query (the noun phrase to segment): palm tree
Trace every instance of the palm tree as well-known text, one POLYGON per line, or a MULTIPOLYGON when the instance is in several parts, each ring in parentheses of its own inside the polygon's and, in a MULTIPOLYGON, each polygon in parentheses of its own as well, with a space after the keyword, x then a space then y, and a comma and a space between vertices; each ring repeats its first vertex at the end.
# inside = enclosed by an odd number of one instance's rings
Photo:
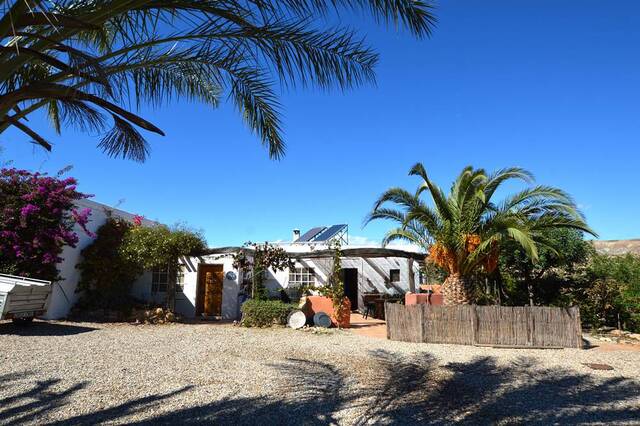
POLYGON ((236 107, 250 129, 258 135, 272 159, 282 157, 285 148, 281 128, 281 113, 276 89, 312 84, 324 89, 335 87, 343 90, 373 81, 377 56, 353 30, 329 26, 328 18, 359 10, 368 11, 375 20, 402 26, 418 37, 429 36, 435 22, 431 4, 418 0, 37 0, 0 0, 0 132, 10 128, 18 129, 43 148, 51 151, 51 143, 32 128, 26 117, 44 108, 57 133, 65 125, 73 125, 85 131, 103 132, 111 121, 112 127, 101 140, 98 146, 109 155, 144 161, 150 151, 140 129, 163 135, 162 129, 129 110, 144 104, 159 106, 175 99, 184 99, 215 107, 227 96, 236 107))
POLYGON ((545 230, 556 228, 572 228, 596 235, 588 226, 569 195, 557 188, 542 185, 530 186, 509 196, 497 203, 493 201, 494 194, 502 184, 510 180, 520 180, 532 185, 534 180, 532 174, 520 168, 509 168, 500 170, 489 175, 482 169, 464 168, 453 184, 448 195, 430 180, 422 163, 417 163, 408 174, 420 177, 422 181, 414 193, 401 188, 392 188, 383 193, 375 203, 372 211, 365 220, 365 224, 377 219, 389 219, 399 225, 387 233, 383 241, 385 245, 394 240, 403 240, 422 246, 428 253, 427 261, 434 263, 446 271, 447 277, 442 285, 445 304, 468 304, 474 301, 471 276, 481 269, 489 273, 496 268, 500 249, 505 241, 512 240, 519 244, 534 263, 538 257, 538 247, 544 246, 558 251, 545 236, 545 230), (420 198, 424 192, 430 193, 431 203, 427 203, 420 198), (387 207, 390 203, 396 207, 387 207))

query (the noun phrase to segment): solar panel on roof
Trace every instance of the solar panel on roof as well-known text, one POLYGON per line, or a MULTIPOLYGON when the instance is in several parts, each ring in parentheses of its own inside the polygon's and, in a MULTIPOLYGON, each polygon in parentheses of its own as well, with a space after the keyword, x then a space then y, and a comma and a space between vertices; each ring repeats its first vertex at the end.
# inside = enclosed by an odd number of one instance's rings
POLYGON ((322 226, 320 227, 315 227, 311 229, 305 233, 298 239, 297 238, 296 242, 307 242, 309 241, 316 236, 326 229, 327 228, 322 226))
POLYGON ((345 224, 342 224, 338 225, 333 225, 328 228, 317 237, 314 241, 318 242, 319 241, 326 241, 330 239, 346 228, 348 226, 345 224))

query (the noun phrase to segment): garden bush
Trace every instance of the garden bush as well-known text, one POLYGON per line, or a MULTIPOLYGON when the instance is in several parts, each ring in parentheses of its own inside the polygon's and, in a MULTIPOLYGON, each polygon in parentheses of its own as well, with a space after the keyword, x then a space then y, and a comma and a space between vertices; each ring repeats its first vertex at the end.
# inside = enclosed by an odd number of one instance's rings
MULTIPOLYGON (((106 309, 129 313, 135 304, 130 293, 133 284, 144 272, 157 266, 169 267, 172 274, 169 287, 174 286, 180 256, 196 255, 202 252, 206 244, 202 235, 183 226, 168 227, 163 225, 142 226, 143 217, 136 215, 131 222, 125 219, 113 217, 108 213, 108 220, 99 228, 94 242, 82 251, 82 260, 76 267, 82 272, 77 291, 83 293, 76 307, 81 311, 88 311, 96 309, 106 309)), ((167 291, 167 305, 170 311, 175 309, 175 287, 173 291, 167 291)))
POLYGON ((640 332, 640 256, 629 254, 618 256, 595 254, 591 260, 586 270, 586 278, 587 286, 578 287, 571 295, 575 297, 581 308, 581 314, 594 326, 608 325, 634 331, 640 332))
POLYGON ((170 227, 164 225, 142 226, 142 221, 140 217, 124 236, 120 248, 119 253, 125 261, 139 265, 140 272, 157 267, 168 267, 168 284, 166 294, 166 305, 170 310, 175 311, 176 280, 177 272, 180 265, 180 256, 199 256, 206 247, 206 242, 201 232, 192 230, 181 224, 170 227))
POLYGON ((127 312, 133 305, 132 298, 130 294, 133 283, 141 273, 141 268, 138 264, 127 259, 121 254, 121 246, 126 235, 132 229, 133 225, 125 219, 113 217, 108 213, 108 219, 98 230, 95 240, 81 252, 83 260, 76 266, 81 272, 81 277, 76 291, 82 294, 76 307, 83 311, 94 309, 114 309, 127 312))
POLYGON ((290 312, 298 308, 297 306, 279 301, 275 300, 266 300, 250 299, 243 304, 241 309, 242 313, 241 325, 248 327, 267 327, 276 324, 285 325, 290 312))
POLYGON ((545 231, 545 236, 552 247, 560 247, 561 251, 554 251, 547 247, 539 247, 539 260, 533 264, 515 244, 507 244, 500 258, 499 268, 492 276, 478 277, 478 290, 485 293, 487 304, 495 303, 498 295, 501 299, 502 304, 518 306, 528 304, 533 300, 535 305, 568 307, 579 306, 582 324, 590 329, 605 326, 619 327, 631 331, 640 331, 640 256, 631 254, 621 255, 610 255, 597 253, 591 242, 584 240, 580 232, 569 230, 545 231))

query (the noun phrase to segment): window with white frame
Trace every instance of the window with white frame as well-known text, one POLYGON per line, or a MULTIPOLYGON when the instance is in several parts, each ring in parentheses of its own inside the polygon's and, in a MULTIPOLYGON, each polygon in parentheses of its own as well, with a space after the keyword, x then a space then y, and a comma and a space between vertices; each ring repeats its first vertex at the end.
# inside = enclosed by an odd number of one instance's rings
POLYGON ((156 267, 152 269, 152 274, 151 289, 152 293, 165 292, 167 291, 168 279, 168 267, 156 267))
POLYGON ((184 272, 183 267, 181 264, 178 268, 176 275, 176 293, 183 293, 184 289, 184 272))
POLYGON ((300 268, 294 268, 290 269, 289 274, 289 287, 299 287, 314 286, 316 281, 315 280, 315 273, 313 268, 304 267, 300 268))
MULTIPOLYGON (((169 278, 168 267, 156 267, 152 270, 152 274, 151 289, 152 293, 166 293, 167 291, 169 278)), ((184 272, 181 264, 176 272, 176 293, 182 293, 184 288, 184 272)))

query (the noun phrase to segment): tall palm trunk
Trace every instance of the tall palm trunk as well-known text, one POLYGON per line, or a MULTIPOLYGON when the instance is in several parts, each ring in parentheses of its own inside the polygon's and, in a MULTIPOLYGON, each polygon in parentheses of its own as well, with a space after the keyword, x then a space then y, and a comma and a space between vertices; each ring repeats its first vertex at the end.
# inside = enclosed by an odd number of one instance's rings
POLYGON ((443 283, 443 287, 444 305, 465 305, 472 304, 474 300, 473 289, 471 284, 468 279, 457 274, 452 274, 447 277, 443 283))

